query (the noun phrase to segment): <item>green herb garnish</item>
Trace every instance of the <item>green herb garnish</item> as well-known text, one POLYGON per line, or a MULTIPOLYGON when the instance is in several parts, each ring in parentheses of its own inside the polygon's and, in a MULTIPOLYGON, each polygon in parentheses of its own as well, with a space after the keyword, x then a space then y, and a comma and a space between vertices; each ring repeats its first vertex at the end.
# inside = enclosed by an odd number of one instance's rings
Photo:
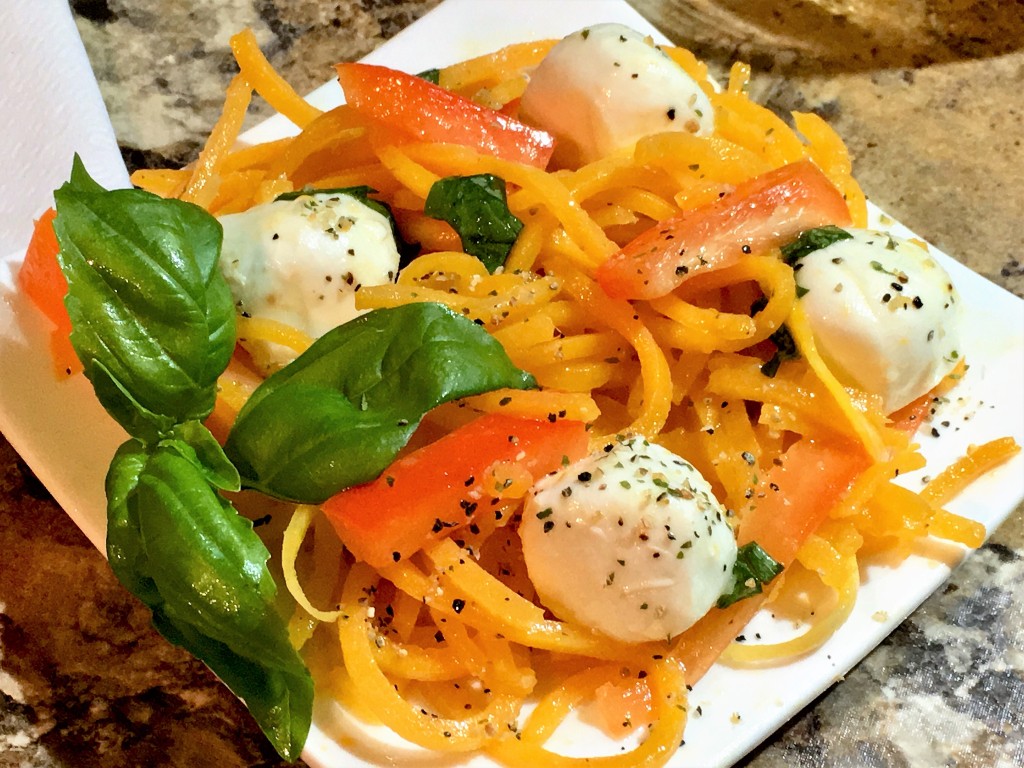
POLYGON ((448 222, 458 233, 465 252, 479 258, 491 274, 503 265, 523 226, 522 222, 512 214, 508 207, 504 180, 490 174, 481 174, 471 176, 443 178, 433 184, 425 200, 424 215, 448 222))
POLYGON ((738 549, 737 556, 732 572, 733 582, 732 588, 718 598, 717 604, 718 608, 725 608, 740 600, 759 594, 763 591, 763 585, 768 583, 783 571, 783 566, 772 558, 768 553, 755 542, 749 542, 738 549))
POLYGON ((797 261, 810 253, 821 249, 841 240, 852 239, 852 235, 845 230, 833 225, 828 225, 823 227, 807 230, 800 234, 797 239, 781 248, 783 259, 788 265, 794 265, 797 261))
MULTIPOLYGON (((768 338, 775 345, 776 350, 773 356, 761 366, 761 373, 770 378, 774 378, 782 362, 793 359, 799 359, 800 355, 799 350, 787 326, 784 324, 768 338)), ((750 312, 753 317, 767 306, 767 298, 761 297, 753 302, 750 312)))
POLYGON ((417 76, 435 85, 439 85, 440 69, 436 68, 431 68, 418 73, 417 76))

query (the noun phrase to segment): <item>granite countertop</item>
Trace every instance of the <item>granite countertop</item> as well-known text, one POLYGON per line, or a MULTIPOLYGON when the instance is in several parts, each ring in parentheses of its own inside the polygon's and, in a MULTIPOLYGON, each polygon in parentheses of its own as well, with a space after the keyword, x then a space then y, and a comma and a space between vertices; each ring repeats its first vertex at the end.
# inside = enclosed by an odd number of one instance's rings
MULTIPOLYGON (((739 56, 757 65, 753 93, 779 110, 813 109, 829 119, 854 151, 856 173, 871 198, 897 218, 989 279, 1024 297, 1019 231, 1024 202, 1024 164, 1021 85, 1024 80, 1024 25, 1019 4, 921 0, 903 3, 830 1, 761 3, 706 0, 634 0, 634 6, 676 41, 721 64, 739 56)), ((149 628, 148 613, 116 583, 105 562, 60 510, 9 445, 0 442, 0 766, 277 765, 277 760, 238 702, 197 662, 166 643, 149 628)), ((948 582, 839 684, 831 688, 748 759, 750 766, 955 766, 966 768, 1024 765, 1024 514, 1019 507, 982 548, 956 570, 948 582)), ((188 162, 216 118, 232 64, 226 40, 236 29, 252 25, 275 66, 302 92, 327 79, 332 62, 362 56, 437 4, 435 0, 71 0, 127 162, 133 167, 188 162)))

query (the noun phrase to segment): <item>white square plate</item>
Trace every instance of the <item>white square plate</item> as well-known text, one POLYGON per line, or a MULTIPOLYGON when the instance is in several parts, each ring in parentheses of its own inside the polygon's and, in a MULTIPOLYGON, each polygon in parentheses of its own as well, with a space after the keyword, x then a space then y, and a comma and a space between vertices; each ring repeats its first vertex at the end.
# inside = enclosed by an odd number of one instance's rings
MULTIPOLYGON (((816 652, 788 665, 749 671, 715 666, 691 693, 691 713, 699 704, 703 714, 688 724, 685 746, 670 761, 672 767, 728 765, 743 756, 857 663, 947 578, 950 565, 912 557, 896 568, 868 567, 854 612, 844 627, 816 652)), ((112 454, 124 436, 100 408, 83 376, 59 383, 52 376, 46 321, 14 290, 14 276, 21 259, 20 248, 0 262, 0 429, 97 548, 103 549, 105 514, 102 480, 112 454)), ((932 470, 946 465, 973 444, 1008 434, 1024 444, 1024 303, 942 253, 935 252, 955 281, 967 308, 964 349, 971 367, 940 418, 954 424, 938 439, 922 434, 923 451, 932 470)), ((563 36, 588 24, 613 20, 661 36, 622 0, 448 0, 373 53, 366 60, 413 72, 483 54, 511 42, 563 36)), ((446 758, 407 749, 378 729, 365 729, 348 719, 334 703, 319 701, 304 757, 313 766, 402 764, 493 766, 485 757, 446 758)), ((983 523, 992 532, 1024 497, 1024 458, 1019 457, 976 483, 949 508, 983 523)), ((59 174, 26 184, 0 180, 0 202, 8 212, 16 199, 29 198, 18 214, 30 216, 50 205, 49 192, 68 174, 72 151, 88 150, 81 131, 71 130, 51 141, 46 150, 59 174)), ((11 126, 30 120, 52 122, 67 115, 42 99, 53 91, 37 88, 25 99, 4 85, 0 105, 11 126)), ((105 166, 107 184, 117 183, 119 158, 110 150, 105 117, 94 112, 81 117, 99 136, 90 168, 105 166)), ((574 725, 558 735, 558 750, 584 754, 603 738, 587 726, 574 725)), ((276 116, 249 132, 244 139, 253 143, 295 132, 292 124, 276 116)), ((331 107, 341 101, 341 89, 332 81, 310 95, 316 106, 331 107)), ((14 236, 1 241, 5 251, 28 236, 29 228, 9 220, 14 236)), ((7 58, 30 46, 16 31, 8 42, 7 58)), ((87 65, 78 60, 78 75, 98 100, 87 65)), ((63 0, 39 0, 56 15, 63 0)), ((0 11, 12 17, 6 27, 17 28, 19 11, 0 11)), ((68 43, 66 26, 48 36, 68 43)), ((896 234, 910 234, 905 228, 885 222, 896 234)), ((912 487, 920 487, 920 476, 904 479, 912 487)), ((43 63, 46 49, 34 48, 43 63)), ((871 210, 877 227, 880 211, 871 210)), ((0 76, 7 71, 0 57, 0 76)))

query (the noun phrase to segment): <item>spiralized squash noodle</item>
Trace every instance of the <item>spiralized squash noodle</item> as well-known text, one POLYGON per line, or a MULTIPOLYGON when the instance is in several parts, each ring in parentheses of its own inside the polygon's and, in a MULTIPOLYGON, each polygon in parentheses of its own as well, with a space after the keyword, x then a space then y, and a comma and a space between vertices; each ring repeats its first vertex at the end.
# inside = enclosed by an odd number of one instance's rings
MULTIPOLYGON (((929 534, 976 547, 985 537, 982 526, 941 509, 965 485, 1018 450, 1011 439, 980 446, 915 493, 892 483, 895 477, 925 464, 909 433, 886 419, 871 399, 842 386, 821 358, 796 298, 793 270, 774 251, 755 253, 733 266, 702 276, 661 299, 631 302, 608 298, 594 280, 594 268, 624 243, 662 219, 713 200, 740 182, 782 165, 809 157, 844 195, 855 227, 866 225, 866 207, 845 146, 832 129, 815 114, 794 114, 791 124, 748 98, 749 66, 736 64, 723 90, 712 89, 704 64, 682 48, 665 51, 702 83, 716 111, 716 132, 706 137, 671 132, 642 139, 632 153, 605 158, 576 170, 541 171, 456 146, 392 142, 345 105, 321 114, 295 94, 262 57, 250 31, 231 40, 241 70, 228 89, 224 112, 195 165, 187 170, 138 170, 133 183, 160 195, 191 200, 216 214, 243 210, 295 189, 366 184, 393 209, 405 236, 424 248, 391 285, 363 287, 356 296, 360 310, 437 300, 483 325, 542 386, 536 392, 496 392, 441 407, 427 417, 428 427, 447 432, 476 414, 500 410, 540 418, 560 412, 593 425, 594 440, 617 433, 640 433, 687 457, 711 483, 741 531, 762 477, 796 439, 847 446, 865 456, 865 465, 794 554, 796 563, 836 597, 798 637, 782 642, 725 646, 737 628, 713 614, 671 644, 623 645, 545 613, 526 575, 514 522, 523 492, 502 499, 500 520, 435 544, 412 558, 377 571, 346 556, 316 508, 298 506, 284 535, 283 570, 296 604, 291 638, 300 647, 316 632, 327 632, 338 669, 329 687, 364 717, 378 720, 412 743, 440 752, 482 751, 506 766, 574 766, 581 762, 546 750, 544 744, 571 712, 591 708, 601 686, 622 685, 624 672, 649 703, 649 722, 639 746, 626 753, 597 757, 586 765, 663 766, 680 743, 686 720, 686 690, 718 656, 733 664, 778 663, 813 650, 835 632, 852 610, 859 582, 858 553, 885 549, 903 552, 929 534), (439 177, 491 173, 507 181, 510 209, 525 224, 504 269, 490 275, 477 259, 463 253, 450 227, 423 215, 424 198, 439 177), (303 129, 297 136, 247 148, 235 144, 253 90, 303 129), (802 356, 783 363, 774 379, 761 374, 766 340, 786 323, 802 356), (525 721, 519 714, 528 699, 538 704, 525 721), (750 306, 763 296, 765 309, 751 317, 750 306)), ((517 45, 440 70, 440 84, 494 108, 512 107, 552 40, 517 45)), ((302 350, 310 341, 297 331, 259 317, 239 323, 241 336, 302 350)), ((228 370, 221 382, 222 411, 231 417, 251 390, 228 370)), ((728 614, 741 625, 763 602, 763 595, 728 614)), ((784 575, 767 599, 785 601, 788 586, 784 575)))

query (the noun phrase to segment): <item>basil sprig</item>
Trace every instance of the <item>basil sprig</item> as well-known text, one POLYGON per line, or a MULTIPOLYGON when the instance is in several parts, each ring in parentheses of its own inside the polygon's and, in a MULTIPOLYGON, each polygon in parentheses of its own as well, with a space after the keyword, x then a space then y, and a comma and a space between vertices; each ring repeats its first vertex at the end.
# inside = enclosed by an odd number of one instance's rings
POLYGON ((108 559, 119 580, 151 609, 154 627, 165 637, 203 660, 245 703, 278 752, 288 760, 298 759, 311 722, 313 687, 309 672, 288 640, 285 623, 275 608, 275 586, 266 564, 270 554, 251 526, 219 492, 239 489, 239 474, 201 422, 213 410, 217 380, 231 357, 235 338, 233 301, 218 265, 222 232, 218 221, 196 206, 134 190, 107 191, 91 179, 77 156, 70 180, 55 192, 60 264, 70 286, 66 304, 74 327, 70 338, 101 403, 132 437, 119 449, 107 474, 108 559))
POLYGON ((505 181, 491 174, 445 177, 432 184, 425 202, 424 215, 446 221, 455 229, 461 240, 464 251, 480 259, 491 274, 503 265, 523 226, 522 222, 508 209, 505 181))
POLYGON ((524 389, 536 386, 535 379, 512 364, 499 343, 480 326, 437 303, 415 303, 368 313, 323 335, 304 354, 260 384, 239 414, 225 447, 246 485, 279 498, 317 504, 344 488, 374 479, 394 460, 427 411, 442 403, 504 387, 524 389))
POLYGON ((729 591, 718 597, 717 607, 724 608, 740 600, 759 594, 763 591, 763 585, 768 583, 783 571, 783 566, 772 558, 757 542, 749 542, 738 549, 732 573, 733 584, 729 591))

